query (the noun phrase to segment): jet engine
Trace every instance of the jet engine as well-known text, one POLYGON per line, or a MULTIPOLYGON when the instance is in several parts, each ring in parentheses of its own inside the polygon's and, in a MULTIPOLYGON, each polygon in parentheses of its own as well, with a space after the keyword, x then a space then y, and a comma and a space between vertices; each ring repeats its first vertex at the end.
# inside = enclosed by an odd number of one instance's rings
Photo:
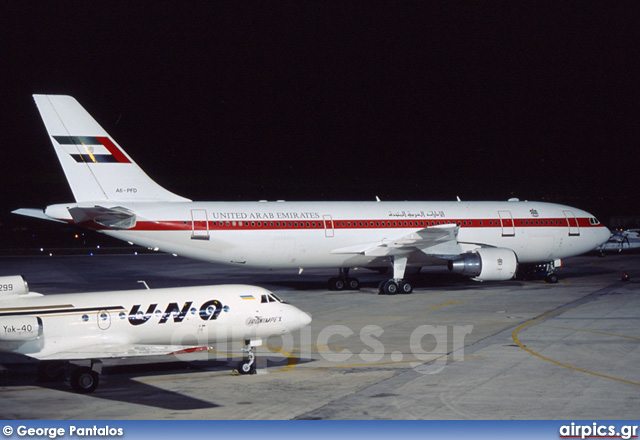
POLYGON ((43 331, 43 325, 40 317, 26 315, 28 316, 18 316, 0 317, 0 342, 19 342, 35 340, 41 336, 43 331))
POLYGON ((29 288, 27 282, 19 274, 14 276, 8 276, 0 277, 0 299, 2 299, 3 295, 27 295, 29 292, 29 288))
POLYGON ((516 273, 518 265, 517 256, 512 250, 504 248, 480 248, 472 252, 463 254, 459 257, 448 262, 448 267, 451 272, 469 276, 481 281, 508 280, 514 277, 516 273))

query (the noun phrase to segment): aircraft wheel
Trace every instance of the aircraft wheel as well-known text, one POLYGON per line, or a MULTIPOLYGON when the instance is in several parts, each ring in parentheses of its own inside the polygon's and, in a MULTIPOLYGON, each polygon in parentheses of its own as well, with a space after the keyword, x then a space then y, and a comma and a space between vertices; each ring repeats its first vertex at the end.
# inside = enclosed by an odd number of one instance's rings
POLYGON ((87 367, 79 367, 73 371, 70 380, 71 386, 76 392, 83 393, 90 393, 94 391, 98 386, 99 382, 99 378, 98 374, 94 371, 87 367))
POLYGON ((558 277, 556 274, 552 273, 553 274, 549 274, 546 278, 546 282, 553 284, 557 283, 558 281, 558 277))
POLYGON ((56 382, 64 380, 65 366, 64 362, 52 361, 44 361, 39 364, 38 370, 38 382, 56 382))
POLYGON ((399 293, 408 294, 412 293, 413 289, 413 287, 409 282, 405 281, 401 281, 399 284, 399 293))
POLYGON ((240 374, 244 375, 251 374, 255 374, 256 370, 255 367, 255 363, 252 364, 250 361, 246 360, 239 363, 237 369, 240 374))
POLYGON ((380 294, 391 295, 395 295, 398 291, 398 284, 392 279, 386 281, 381 284, 380 294))
POLYGON ((342 278, 336 277, 334 277, 329 279, 329 290, 335 291, 339 291, 344 290, 346 284, 345 282, 342 278))
POLYGON ((347 278, 346 283, 349 290, 359 290, 360 286, 359 280, 356 278, 347 278))

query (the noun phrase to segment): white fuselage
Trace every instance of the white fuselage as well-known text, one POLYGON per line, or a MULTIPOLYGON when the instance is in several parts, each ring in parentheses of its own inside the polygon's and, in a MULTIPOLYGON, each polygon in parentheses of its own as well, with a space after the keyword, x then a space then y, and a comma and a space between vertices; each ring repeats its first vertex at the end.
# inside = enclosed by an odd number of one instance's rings
POLYGON ((24 295, 0 295, 0 350, 9 351, 44 360, 101 358, 133 356, 168 353, 173 349, 158 353, 151 348, 156 346, 174 347, 174 351, 186 347, 205 347, 215 342, 239 340, 256 340, 297 330, 312 321, 310 316, 291 305, 280 302, 265 289, 246 285, 223 285, 179 288, 51 295, 44 296, 32 293, 24 295))
POLYGON ((587 212, 567 206, 542 202, 229 202, 144 202, 109 204, 102 202, 50 206, 45 214, 58 220, 72 221, 67 208, 74 206, 91 206, 122 207, 136 213, 136 224, 132 229, 116 230, 94 227, 104 233, 119 239, 162 251, 211 262, 269 268, 376 267, 387 265, 389 258, 355 253, 335 252, 340 249, 369 244, 376 245, 428 228, 448 224, 460 225, 456 241, 440 248, 432 246, 411 252, 407 265, 419 266, 426 265, 481 247, 507 248, 514 251, 520 263, 547 262, 588 252, 607 240, 610 231, 587 212))

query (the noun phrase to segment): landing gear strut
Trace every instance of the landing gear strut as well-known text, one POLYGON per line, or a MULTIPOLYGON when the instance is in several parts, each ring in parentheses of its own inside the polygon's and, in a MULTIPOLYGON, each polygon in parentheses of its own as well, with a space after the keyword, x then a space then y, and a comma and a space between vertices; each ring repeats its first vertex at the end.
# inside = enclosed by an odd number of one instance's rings
POLYGON ((329 279, 329 290, 335 291, 348 290, 359 290, 360 284, 358 278, 353 278, 348 276, 349 268, 340 268, 338 277, 333 277, 329 279))
POLYGON ((243 350, 246 354, 246 358, 238 364, 237 371, 242 375, 252 374, 256 374, 256 358, 255 351, 257 346, 261 345, 261 341, 245 340, 245 346, 243 350))
POLYGON ((405 273, 407 260, 407 256, 392 256, 393 272, 393 278, 388 280, 382 281, 379 286, 379 295, 394 295, 398 293, 409 294, 413 292, 413 286, 407 281, 403 279, 405 273))
POLYGON ((557 267, 561 265, 559 261, 556 267, 556 262, 552 261, 538 264, 521 265, 517 275, 517 277, 525 281, 542 278, 547 283, 554 284, 558 282, 559 278, 555 272, 557 267))

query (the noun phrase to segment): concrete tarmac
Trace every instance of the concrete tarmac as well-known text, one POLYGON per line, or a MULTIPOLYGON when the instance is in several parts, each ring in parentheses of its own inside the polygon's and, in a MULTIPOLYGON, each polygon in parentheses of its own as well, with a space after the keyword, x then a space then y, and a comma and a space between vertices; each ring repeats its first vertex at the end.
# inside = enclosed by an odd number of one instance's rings
POLYGON ((358 292, 333 292, 326 289, 326 280, 337 271, 309 270, 300 275, 293 271, 271 271, 219 266, 161 254, 96 256, 0 257, 0 275, 23 274, 33 291, 46 294, 143 288, 137 280, 145 280, 151 288, 213 284, 242 283, 262 285, 313 316, 313 324, 288 338, 270 338, 258 349, 259 372, 252 376, 231 375, 241 355, 239 343, 217 345, 214 350, 187 359, 172 357, 106 361, 99 388, 91 395, 74 394, 65 383, 38 383, 35 378, 36 364, 10 364, 10 356, 2 355, 6 369, 0 372, 0 414, 6 419, 574 419, 637 419, 640 402, 640 255, 585 256, 566 260, 557 285, 538 280, 481 283, 452 276, 444 271, 431 269, 416 277, 412 295, 377 296, 377 285, 383 276, 363 269, 352 272, 364 285, 358 292), (630 281, 620 281, 622 271, 629 273, 630 281))

